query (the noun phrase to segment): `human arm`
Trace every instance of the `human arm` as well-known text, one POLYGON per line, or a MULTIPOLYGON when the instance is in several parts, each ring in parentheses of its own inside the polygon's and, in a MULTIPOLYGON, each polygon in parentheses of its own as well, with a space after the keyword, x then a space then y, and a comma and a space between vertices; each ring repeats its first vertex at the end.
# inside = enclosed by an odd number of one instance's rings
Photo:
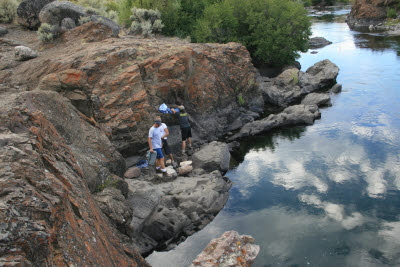
POLYGON ((165 134, 161 137, 163 139, 169 135, 169 131, 168 128, 165 128, 164 130, 165 134))
POLYGON ((150 137, 148 137, 148 143, 150 148, 150 152, 153 153, 154 151, 152 145, 152 141, 151 143, 152 138, 150 137))

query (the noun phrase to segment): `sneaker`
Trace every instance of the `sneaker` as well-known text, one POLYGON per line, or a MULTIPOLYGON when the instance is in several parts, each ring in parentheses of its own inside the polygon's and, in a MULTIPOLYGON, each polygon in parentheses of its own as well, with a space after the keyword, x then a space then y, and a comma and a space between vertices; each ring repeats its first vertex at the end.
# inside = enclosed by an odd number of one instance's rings
POLYGON ((168 173, 166 172, 162 172, 162 177, 164 178, 168 177, 168 173))

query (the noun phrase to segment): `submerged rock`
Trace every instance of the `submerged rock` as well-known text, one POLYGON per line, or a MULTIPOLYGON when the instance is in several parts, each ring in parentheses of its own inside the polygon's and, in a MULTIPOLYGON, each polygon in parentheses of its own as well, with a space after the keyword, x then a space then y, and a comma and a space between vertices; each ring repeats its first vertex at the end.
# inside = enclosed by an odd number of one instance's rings
POLYGON ((259 246, 254 244, 255 241, 253 237, 245 235, 240 236, 236 231, 227 231, 219 238, 213 239, 206 247, 202 253, 198 255, 192 263, 191 267, 201 266, 202 267, 210 267, 215 266, 234 267, 239 266, 248 267, 253 264, 260 250, 259 246))
POLYGON ((331 44, 333 43, 329 41, 323 37, 314 37, 309 40, 309 45, 311 49, 321 48, 331 44))
POLYGON ((342 85, 340 84, 336 84, 330 89, 330 93, 331 92, 336 94, 341 92, 342 90, 342 85))

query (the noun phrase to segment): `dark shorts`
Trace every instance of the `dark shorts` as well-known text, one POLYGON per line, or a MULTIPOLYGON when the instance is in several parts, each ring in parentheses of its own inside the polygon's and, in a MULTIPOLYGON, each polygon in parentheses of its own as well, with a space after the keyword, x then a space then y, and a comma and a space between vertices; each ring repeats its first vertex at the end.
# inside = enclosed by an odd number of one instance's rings
POLYGON ((164 139, 162 139, 163 148, 165 153, 166 156, 167 154, 167 156, 171 154, 171 152, 170 148, 168 144, 168 141, 164 139))
POLYGON ((159 159, 164 158, 164 156, 162 152, 162 149, 160 148, 154 149, 155 152, 157 152, 157 157, 155 158, 159 159))
POLYGON ((185 128, 181 128, 182 140, 182 141, 186 141, 187 138, 191 138, 192 137, 191 128, 192 127, 189 127, 185 128))

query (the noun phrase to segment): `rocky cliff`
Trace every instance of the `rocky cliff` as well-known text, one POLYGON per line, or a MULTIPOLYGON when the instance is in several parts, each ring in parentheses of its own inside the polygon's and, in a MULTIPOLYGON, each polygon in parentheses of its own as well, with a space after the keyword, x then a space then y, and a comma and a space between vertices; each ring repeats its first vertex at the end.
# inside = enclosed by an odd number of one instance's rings
POLYGON ((43 92, 38 91, 12 94, 1 94, 0 103, 0 239, 0 266, 18 266, 88 265, 107 266, 149 266, 135 250, 128 237, 117 231, 115 226, 101 211, 94 200, 89 187, 106 180, 112 180, 118 188, 123 189, 124 181, 117 176, 124 168, 124 160, 101 130, 88 122, 87 118, 75 109, 67 99, 54 92, 43 92))
POLYGON ((243 122, 238 124, 237 129, 255 115, 246 109, 240 109, 240 104, 249 106, 256 111, 262 111, 263 104, 261 95, 255 86, 256 70, 252 64, 248 52, 244 46, 234 43, 224 45, 214 44, 190 44, 178 39, 143 39, 135 37, 107 38, 111 34, 107 28, 98 24, 89 23, 63 34, 62 40, 52 47, 46 47, 38 58, 17 66, 11 70, 7 70, 0 76, 1 80, 10 86, 16 86, 25 90, 45 90, 56 91, 68 98, 86 116, 94 119, 107 134, 122 154, 126 156, 134 154, 140 149, 146 146, 146 133, 154 115, 160 113, 156 110, 160 104, 184 104, 195 122, 194 128, 204 139, 215 139, 225 133, 228 126, 234 121, 242 118, 243 122))
POLYGON ((356 0, 353 5, 350 13, 347 19, 347 23, 351 29, 360 30, 367 30, 372 28, 369 26, 375 27, 380 24, 386 19, 387 15, 387 8, 397 8, 398 1, 394 0, 356 0))

